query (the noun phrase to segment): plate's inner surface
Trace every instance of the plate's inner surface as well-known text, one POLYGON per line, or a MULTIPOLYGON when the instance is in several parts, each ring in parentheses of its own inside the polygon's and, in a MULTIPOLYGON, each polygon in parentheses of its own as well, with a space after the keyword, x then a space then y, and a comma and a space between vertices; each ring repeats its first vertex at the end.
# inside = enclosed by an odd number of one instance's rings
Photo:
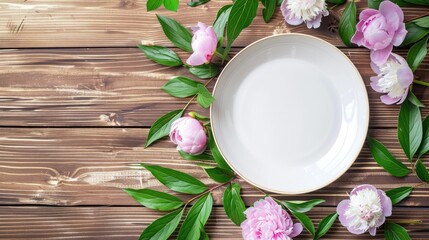
POLYGON ((350 61, 336 48, 318 39, 302 35, 283 35, 265 39, 252 45, 239 54, 225 69, 218 81, 214 95, 216 100, 212 108, 212 123, 218 145, 224 156, 237 173, 250 182, 268 190, 285 193, 301 193, 311 191, 327 185, 347 170, 359 152, 366 134, 368 122, 368 102, 366 92, 360 76, 350 61))

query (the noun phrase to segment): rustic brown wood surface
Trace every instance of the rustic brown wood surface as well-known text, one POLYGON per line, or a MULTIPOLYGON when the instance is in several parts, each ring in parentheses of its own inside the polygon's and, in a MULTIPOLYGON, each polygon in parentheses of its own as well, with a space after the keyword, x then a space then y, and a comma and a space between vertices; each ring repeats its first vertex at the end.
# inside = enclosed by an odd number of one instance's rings
MULTIPOLYGON (((121 190, 126 187, 137 188, 149 187, 165 190, 148 172, 132 165, 140 162, 151 163, 182 170, 200 178, 209 185, 214 185, 199 168, 189 161, 181 159, 174 147, 168 140, 164 140, 147 149, 143 148, 150 125, 162 114, 184 106, 188 100, 171 98, 159 88, 171 77, 179 75, 190 76, 185 69, 163 67, 145 58, 135 46, 141 42, 170 46, 156 19, 156 13, 172 17, 188 27, 198 21, 212 23, 218 9, 232 1, 216 0, 195 8, 189 8, 183 0, 178 13, 162 10, 146 13, 146 1, 130 0, 5 0, 0 3, 0 239, 136 239, 144 228, 162 214, 142 207, 121 190)), ((336 17, 343 7, 338 7, 324 21, 320 29, 310 30, 303 25, 294 27, 286 25, 278 11, 269 25, 263 22, 260 11, 254 22, 234 43, 233 55, 251 42, 269 35, 292 32, 305 33, 322 38, 339 47, 356 65, 366 84, 370 101, 371 114, 369 135, 384 142, 400 160, 407 162, 396 139, 397 106, 386 106, 379 102, 379 95, 369 88, 369 78, 373 73, 369 66, 369 52, 363 48, 345 48, 335 31, 336 17)), ((366 144, 356 162, 340 179, 325 188, 312 193, 298 196, 277 196, 283 199, 302 199, 323 198, 327 201, 309 213, 317 223, 324 216, 334 211, 336 206, 356 184, 369 183, 386 190, 395 187, 419 184, 414 174, 402 179, 391 177, 375 163, 366 144)), ((393 220, 423 220, 422 224, 406 226, 413 239, 429 239, 429 185, 416 188, 410 198, 395 206, 393 220)), ((222 189, 214 191, 215 207, 207 225, 207 232, 212 239, 241 239, 240 229, 229 221, 222 209, 222 189)), ((353 236, 337 222, 326 239, 372 239, 369 235, 353 236)), ((239 179, 246 206, 263 196, 249 184, 239 179)), ((415 75, 418 80, 429 81, 429 58, 427 57, 415 75)), ((428 13, 428 8, 404 8, 405 18, 409 20, 428 13)), ((429 105, 428 89, 415 85, 416 94, 425 105, 429 105)), ((360 10, 367 6, 366 1, 357 1, 360 10)), ((178 51, 183 60, 188 56, 182 51, 178 51)), ((405 57, 407 49, 396 51, 405 57)), ((423 157, 424 162, 429 166, 429 157, 423 157)), ((298 239, 309 239, 309 235, 303 235, 298 239)), ((190 109, 201 110, 193 104, 190 109)), ((429 111, 425 108, 422 112, 427 115, 429 111)), ((383 239, 381 234, 374 239, 383 239)), ((180 195, 184 200, 190 197, 180 195)))

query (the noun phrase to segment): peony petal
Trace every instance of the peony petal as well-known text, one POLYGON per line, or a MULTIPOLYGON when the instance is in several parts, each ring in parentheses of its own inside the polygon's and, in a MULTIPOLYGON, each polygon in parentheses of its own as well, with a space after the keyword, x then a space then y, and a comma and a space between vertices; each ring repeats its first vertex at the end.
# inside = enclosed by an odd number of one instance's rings
POLYGON ((387 217, 392 215, 392 203, 391 199, 387 196, 385 192, 381 190, 377 190, 378 196, 379 194, 381 204, 383 211, 384 216, 388 216, 387 217))
POLYGON ((400 97, 394 98, 392 98, 387 95, 382 95, 380 98, 383 103, 387 105, 391 105, 401 100, 401 98, 400 97))
POLYGON ((384 223, 386 218, 385 215, 381 215, 377 221, 375 225, 375 227, 379 227, 384 223))
POLYGON ((290 11, 287 7, 287 0, 283 0, 283 1, 280 8, 283 16, 286 22, 291 25, 298 25, 304 22, 303 21, 303 20, 299 18, 293 17, 291 17, 290 12, 290 11))
POLYGON ((409 88, 407 88, 401 98, 399 102, 396 103, 398 104, 402 104, 405 100, 407 97, 409 90, 409 88))
POLYGON ((379 66, 372 62, 370 63, 371 69, 375 72, 373 73, 380 74, 381 73, 380 68, 379 66))
POLYGON ((370 78, 371 82, 370 85, 374 91, 381 93, 383 93, 383 92, 378 85, 378 80, 381 78, 377 76, 373 77, 370 78))
POLYGON ((413 73, 405 59, 399 55, 392 53, 391 56, 395 58, 400 64, 401 66, 396 73, 398 78, 399 83, 402 88, 408 88, 412 83, 414 78, 413 73))
POLYGON ((204 31, 207 27, 207 25, 201 22, 198 22, 197 24, 191 27, 193 34, 194 34, 198 31, 200 30, 204 31))
POLYGON ((297 236, 303 231, 303 227, 301 223, 296 223, 293 225, 293 229, 289 236, 290 237, 292 238, 297 236))
POLYGON ((376 234, 376 227, 370 227, 372 228, 368 228, 370 229, 368 230, 371 236, 375 236, 376 234))
POLYGON ((368 8, 364 10, 360 13, 359 18, 361 21, 365 21, 370 17, 374 15, 379 13, 378 10, 368 8))
POLYGON ((379 50, 371 50, 370 56, 371 58, 371 62, 372 60, 375 64, 380 65, 384 64, 387 60, 394 46, 390 45, 389 46, 383 49, 379 50))
POLYGON ((392 44, 395 46, 399 46, 404 41, 405 37, 408 32, 405 27, 405 23, 400 23, 400 24, 397 31, 396 31, 394 36, 392 40, 392 44))
POLYGON ((350 233, 355 234, 357 235, 362 234, 366 231, 365 230, 359 229, 355 229, 354 227, 350 226, 347 227, 347 228, 350 233))
POLYGON ((351 42, 357 44, 358 46, 362 46, 363 45, 364 37, 364 36, 362 32, 357 30, 353 36, 351 40, 351 42))
POLYGON ((336 209, 337 212, 339 216, 339 219, 342 225, 347 227, 348 226, 349 226, 352 219, 345 216, 345 214, 348 209, 350 204, 350 200, 346 199, 347 200, 342 200, 338 205, 336 209))
POLYGON ((400 7, 390 1, 384 1, 380 3, 379 9, 380 13, 386 18, 387 22, 387 24, 393 28, 395 30, 397 30, 400 22, 401 24, 404 20, 404 16, 402 11, 400 7))
POLYGON ((201 65, 207 62, 206 54, 198 52, 194 52, 187 60, 186 63, 192 66, 196 66, 201 65))
POLYGON ((322 14, 319 14, 319 15, 315 17, 315 18, 310 21, 307 21, 306 24, 309 29, 314 28, 319 28, 321 24, 322 14))
POLYGON ((375 192, 376 191, 378 190, 372 185, 368 184, 363 184, 361 185, 360 185, 356 187, 351 191, 350 195, 356 195, 357 193, 358 192, 365 189, 368 189, 375 192))

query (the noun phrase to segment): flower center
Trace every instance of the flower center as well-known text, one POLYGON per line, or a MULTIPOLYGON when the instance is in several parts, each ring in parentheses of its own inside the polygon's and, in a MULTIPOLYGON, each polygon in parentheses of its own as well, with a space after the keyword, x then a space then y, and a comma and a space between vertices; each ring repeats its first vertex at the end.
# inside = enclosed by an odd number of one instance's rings
POLYGON ((363 189, 356 194, 350 197, 351 200, 349 209, 345 213, 346 217, 352 219, 350 225, 357 229, 367 231, 370 227, 374 227, 381 216, 382 212, 381 202, 377 192, 369 189, 363 189))
POLYGON ((325 0, 287 0, 287 7, 291 13, 291 17, 293 17, 301 19, 304 21, 308 21, 312 20, 322 12, 326 10, 326 5, 325 0))
POLYGON ((399 62, 398 62, 393 59, 392 59, 390 60, 389 60, 384 64, 380 67, 380 73, 377 75, 381 78, 380 79, 377 84, 377 85, 381 90, 383 93, 387 93, 388 97, 395 98, 400 97, 404 94, 405 90, 399 83, 397 73, 401 66, 399 62))

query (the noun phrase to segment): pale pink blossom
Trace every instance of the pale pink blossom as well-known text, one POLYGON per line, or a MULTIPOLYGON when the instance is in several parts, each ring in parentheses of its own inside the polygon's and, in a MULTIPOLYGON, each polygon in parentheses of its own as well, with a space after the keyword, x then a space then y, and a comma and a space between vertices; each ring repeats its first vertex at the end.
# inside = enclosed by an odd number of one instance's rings
POLYGON ((189 154, 195 155, 204 152, 206 148, 207 138, 206 134, 202 125, 199 121, 193 118, 189 117, 182 117, 173 122, 170 131, 170 138, 173 143, 177 144, 177 150, 181 150, 189 154))
POLYGON ((394 103, 401 104, 406 98, 409 91, 409 87, 413 81, 414 76, 412 71, 404 58, 396 54, 391 53, 386 62, 380 65, 378 65, 373 62, 371 64, 372 69, 378 75, 371 78, 371 87, 377 92, 382 93, 386 93, 386 95, 382 95, 380 98, 382 102, 389 105, 394 103))
POLYGON ((288 24, 293 25, 298 25, 304 22, 308 28, 316 28, 320 27, 322 16, 328 16, 329 12, 327 9, 325 0, 283 0, 281 7, 280 7, 285 20, 288 24))
POLYGON ((394 46, 399 46, 403 41, 407 33, 404 22, 404 16, 400 7, 387 0, 380 3, 379 10, 371 9, 366 9, 361 12, 359 18, 360 20, 356 27, 356 32, 350 41, 360 46, 364 46, 371 50, 371 60, 378 65, 382 64, 386 62, 394 46))
POLYGON ((368 184, 364 184, 353 189, 350 194, 350 199, 344 200, 339 203, 337 207, 337 212, 339 215, 339 219, 342 225, 346 227, 352 234, 362 234, 368 231, 373 237, 376 233, 376 229, 384 223, 386 217, 391 216, 392 212, 392 203, 390 198, 386 195, 384 191, 377 189, 373 186, 368 184))
POLYGON ((192 45, 193 54, 187 59, 186 63, 192 66, 196 66, 201 65, 210 61, 216 50, 218 40, 216 34, 211 26, 207 26, 205 23, 198 22, 198 24, 192 28, 193 32, 192 45))
POLYGON ((246 240, 290 240, 294 237, 298 236, 303 230, 301 223, 294 223, 288 213, 269 196, 254 203, 253 207, 250 207, 244 212, 247 218, 241 225, 243 238, 246 240))

